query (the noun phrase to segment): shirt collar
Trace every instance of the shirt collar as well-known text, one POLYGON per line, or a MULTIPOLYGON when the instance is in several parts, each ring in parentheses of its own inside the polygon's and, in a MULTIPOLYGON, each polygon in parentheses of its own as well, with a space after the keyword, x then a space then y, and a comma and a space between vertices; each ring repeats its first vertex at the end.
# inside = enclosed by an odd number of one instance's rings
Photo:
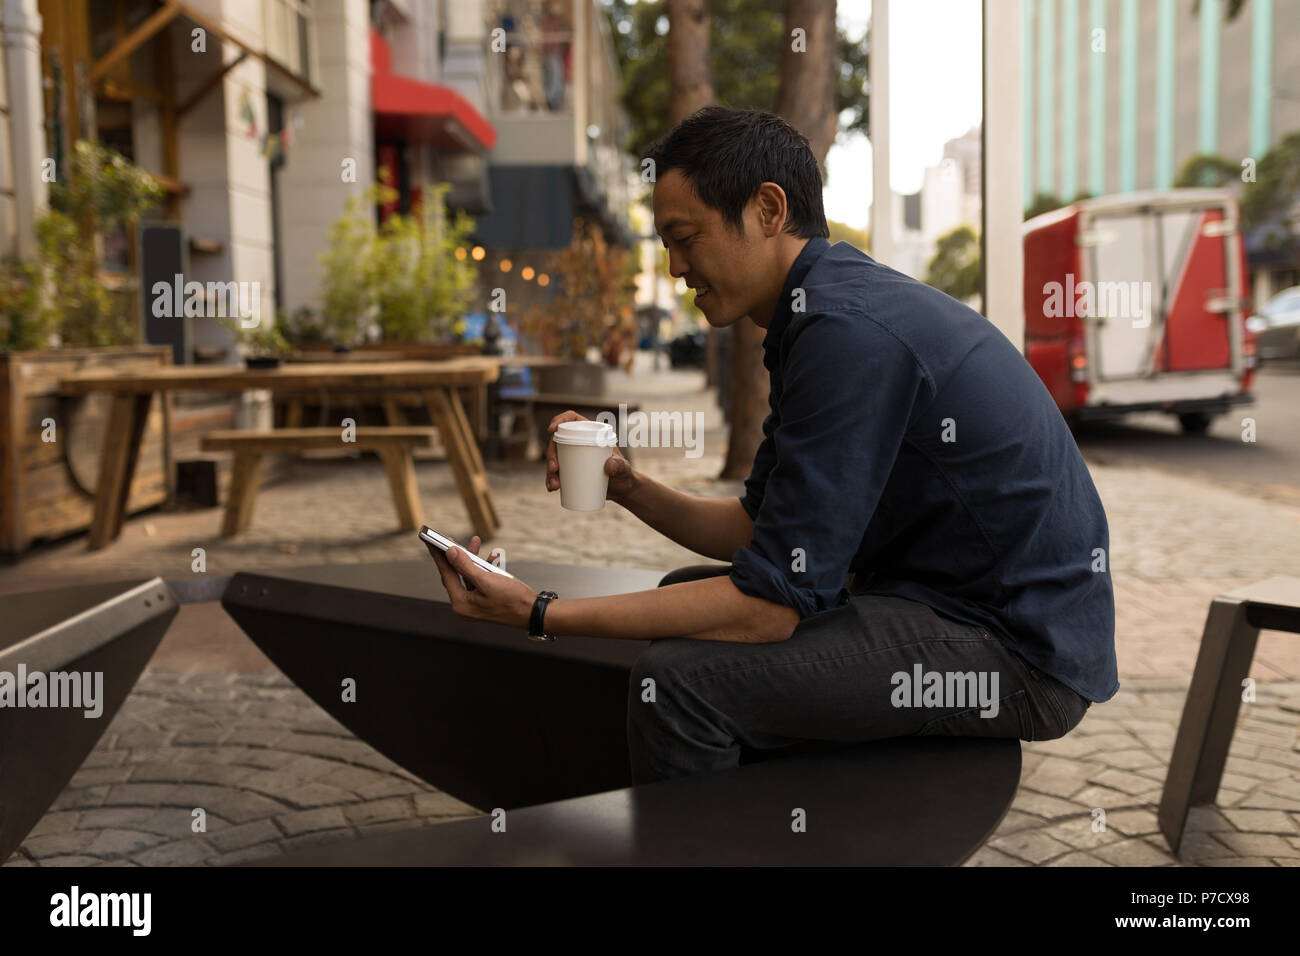
POLYGON ((770 370, 775 362, 775 353, 786 328, 792 317, 791 307, 794 289, 800 286, 810 270, 830 246, 829 240, 820 236, 816 236, 809 239, 791 266, 763 343, 764 353, 764 363, 770 370), (769 364, 768 355, 774 356, 769 364))

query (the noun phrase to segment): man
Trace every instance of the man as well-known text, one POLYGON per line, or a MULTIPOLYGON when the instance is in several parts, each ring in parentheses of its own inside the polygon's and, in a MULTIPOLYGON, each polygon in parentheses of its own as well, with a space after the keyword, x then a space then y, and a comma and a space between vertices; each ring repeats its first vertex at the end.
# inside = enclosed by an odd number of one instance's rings
MULTIPOLYGON (((628 735, 634 778, 640 782, 735 767, 742 752, 930 733, 1049 740, 1071 731, 1093 701, 1107 701, 1118 689, 1107 519, 1085 465, 1050 395, 1017 349, 986 318, 938 291, 895 272, 845 243, 828 244, 819 167, 804 137, 774 115, 713 107, 696 112, 648 152, 656 173, 653 213, 674 276, 684 277, 712 327, 751 320, 764 329, 771 412, 742 498, 707 499, 679 493, 637 472, 617 452, 607 463, 610 498, 671 539, 724 565, 675 571, 654 591, 599 598, 554 600, 543 609, 545 632, 653 641, 636 662, 629 689, 628 735)), ((523 584, 477 571, 462 553, 438 564, 455 610, 467 616, 526 628, 538 596, 523 584), (477 592, 461 589, 454 571, 473 579, 477 592)), ((555 492, 560 481, 553 441, 548 448, 547 489, 555 492)), ((551 425, 580 417, 567 411, 551 425)))

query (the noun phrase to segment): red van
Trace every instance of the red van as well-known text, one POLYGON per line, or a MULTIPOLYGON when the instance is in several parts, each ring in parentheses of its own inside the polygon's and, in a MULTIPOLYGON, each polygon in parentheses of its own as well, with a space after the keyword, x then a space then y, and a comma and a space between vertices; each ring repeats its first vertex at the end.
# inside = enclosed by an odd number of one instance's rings
POLYGON ((1119 417, 1133 411, 1161 411, 1177 415, 1184 433, 1203 434, 1214 417, 1254 401, 1249 391, 1256 367, 1255 334, 1247 329, 1247 267, 1236 199, 1223 189, 1178 189, 1081 200, 1023 223, 1025 355, 1069 421, 1119 417))

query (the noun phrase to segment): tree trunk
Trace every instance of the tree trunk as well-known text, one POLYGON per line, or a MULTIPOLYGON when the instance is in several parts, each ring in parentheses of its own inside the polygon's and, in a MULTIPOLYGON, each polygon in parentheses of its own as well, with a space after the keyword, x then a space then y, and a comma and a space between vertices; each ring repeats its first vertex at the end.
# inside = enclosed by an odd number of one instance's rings
MULTIPOLYGON (((839 125, 835 107, 837 50, 836 43, 836 0, 786 0, 784 45, 782 52, 778 113, 807 137, 812 149, 822 167, 839 125), (803 37, 791 36, 795 29, 803 30, 803 37)), ((747 477, 762 439, 762 424, 768 413, 769 374, 763 363, 762 343, 767 331, 744 318, 734 325, 730 396, 731 406, 729 444, 721 479, 743 479, 747 477)))
MULTIPOLYGON (((668 56, 670 92, 670 122, 675 126, 696 111, 714 101, 710 63, 710 26, 706 0, 667 0, 666 10, 670 26, 668 37, 668 56)), ((718 380, 716 363, 718 347, 716 330, 710 327, 707 333, 705 364, 707 388, 715 386, 718 380)))
POLYGON ((781 75, 777 112, 808 138, 812 150, 824 168, 826 155, 834 140, 838 127, 836 104, 837 67, 836 0, 785 0, 786 42, 782 52, 781 75), (798 52, 791 34, 796 28, 804 31, 805 52, 798 52))
POLYGON ((668 66, 669 70, 671 123, 675 126, 701 107, 711 104, 714 99, 710 65, 710 27, 706 0, 667 0, 666 7, 670 27, 668 35, 668 66))

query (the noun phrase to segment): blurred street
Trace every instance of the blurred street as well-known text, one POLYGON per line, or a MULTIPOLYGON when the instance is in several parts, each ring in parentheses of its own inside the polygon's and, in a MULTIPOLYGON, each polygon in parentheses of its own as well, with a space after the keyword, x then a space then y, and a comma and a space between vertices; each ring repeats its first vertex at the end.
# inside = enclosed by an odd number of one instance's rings
POLYGON ((1175 417, 1158 413, 1135 414, 1117 423, 1092 423, 1076 430, 1076 441, 1090 461, 1109 464, 1142 464, 1182 473, 1193 472, 1239 488, 1250 487, 1253 493, 1274 494, 1300 501, 1300 364, 1268 363, 1258 372, 1252 389, 1257 402, 1214 420, 1206 437, 1182 436, 1175 417), (1255 419, 1256 442, 1242 442, 1243 418, 1255 419))

